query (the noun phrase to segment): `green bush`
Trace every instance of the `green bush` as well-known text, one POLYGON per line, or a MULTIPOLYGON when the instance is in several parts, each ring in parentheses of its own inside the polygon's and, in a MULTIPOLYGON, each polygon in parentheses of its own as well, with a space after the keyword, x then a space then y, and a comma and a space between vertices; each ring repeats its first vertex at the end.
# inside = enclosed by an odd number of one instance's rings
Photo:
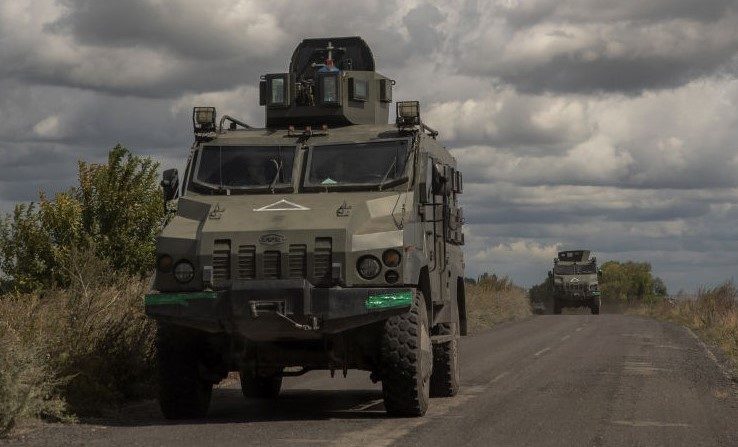
POLYGON ((149 158, 133 155, 119 144, 109 152, 107 164, 79 163, 79 185, 57 195, 51 200, 41 193, 38 205, 18 204, 12 214, 0 220, 0 271, 3 275, 0 285, 0 292, 27 292, 69 285, 72 280, 63 267, 62 261, 72 248, 90 250, 96 257, 108 261, 114 270, 142 276, 154 266, 155 238, 163 223, 164 209, 157 181, 158 165, 149 158))
POLYGON ((79 163, 79 185, 48 199, 42 192, 38 204, 18 204, 12 214, 0 220, 0 435, 6 432, 21 418, 71 419, 76 415, 91 414, 126 400, 153 394, 153 344, 155 328, 143 313, 143 295, 147 289, 146 273, 152 270, 155 250, 155 238, 163 223, 164 209, 157 181, 157 164, 150 159, 133 155, 120 145, 110 151, 107 164, 79 163))

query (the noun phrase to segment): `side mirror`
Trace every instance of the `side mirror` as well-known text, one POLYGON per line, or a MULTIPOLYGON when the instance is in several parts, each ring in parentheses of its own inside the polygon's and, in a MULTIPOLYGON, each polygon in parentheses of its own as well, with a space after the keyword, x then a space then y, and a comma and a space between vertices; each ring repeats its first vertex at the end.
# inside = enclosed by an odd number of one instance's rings
POLYGON ((552 271, 548 271, 548 277, 549 279, 553 279, 553 273, 552 271))
POLYGON ((163 190, 163 196, 165 202, 178 198, 179 194, 179 186, 178 169, 169 169, 164 171, 162 176, 162 180, 160 184, 163 190))
POLYGON ((597 273, 598 279, 601 279, 603 275, 603 273, 602 269, 597 269, 597 273))

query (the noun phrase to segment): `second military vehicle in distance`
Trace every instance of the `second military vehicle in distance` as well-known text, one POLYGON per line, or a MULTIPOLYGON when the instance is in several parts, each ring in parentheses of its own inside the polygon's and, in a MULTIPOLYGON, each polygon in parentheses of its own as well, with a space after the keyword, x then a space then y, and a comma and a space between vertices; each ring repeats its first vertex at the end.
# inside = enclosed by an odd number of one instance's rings
POLYGON ((437 133, 421 121, 418 101, 397 102, 395 123, 387 124, 394 81, 376 72, 372 52, 360 37, 306 39, 295 48, 288 72, 264 75, 260 84, 260 103, 265 106, 266 128, 256 129, 226 114, 217 122, 214 107, 195 107, 193 114, 195 139, 181 183, 177 170, 166 170, 162 183, 166 200, 178 198, 176 213, 157 239, 157 270, 152 292, 146 296, 146 313, 157 321, 161 408, 167 418, 201 417, 207 413, 213 385, 232 371, 239 371, 244 397, 273 398, 279 394, 283 377, 299 375, 315 369, 346 374, 348 369, 370 370, 373 381, 381 381, 386 410, 392 415, 424 415, 432 396, 453 396, 459 391, 459 336, 466 334, 462 220, 459 198, 463 179, 450 152, 437 140, 437 133))
POLYGON ((555 314, 560 314, 563 307, 589 307, 592 314, 600 314, 601 300, 598 279, 600 275, 595 257, 590 257, 590 250, 574 250, 572 251, 561 251, 555 260, 553 270, 549 272, 550 283, 553 290, 553 309, 555 314))

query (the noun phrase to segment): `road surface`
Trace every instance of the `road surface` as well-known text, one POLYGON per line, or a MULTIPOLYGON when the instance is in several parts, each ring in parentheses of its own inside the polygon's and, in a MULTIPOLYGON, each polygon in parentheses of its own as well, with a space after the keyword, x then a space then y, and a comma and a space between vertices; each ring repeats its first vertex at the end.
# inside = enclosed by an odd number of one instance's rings
POLYGON ((173 423, 163 420, 153 402, 130 406, 119 419, 66 425, 46 424, 10 441, 10 445, 121 445, 314 446, 318 445, 361 446, 549 446, 738 446, 738 395, 734 386, 709 351, 691 333, 682 327, 638 317, 619 315, 551 315, 503 324, 487 332, 462 339, 462 392, 455 398, 433 399, 431 408, 425 418, 399 419, 385 417, 379 387, 370 382, 366 373, 349 371, 348 378, 330 379, 328 372, 313 372, 302 377, 286 379, 283 395, 276 401, 244 400, 236 384, 217 389, 208 420, 173 423))

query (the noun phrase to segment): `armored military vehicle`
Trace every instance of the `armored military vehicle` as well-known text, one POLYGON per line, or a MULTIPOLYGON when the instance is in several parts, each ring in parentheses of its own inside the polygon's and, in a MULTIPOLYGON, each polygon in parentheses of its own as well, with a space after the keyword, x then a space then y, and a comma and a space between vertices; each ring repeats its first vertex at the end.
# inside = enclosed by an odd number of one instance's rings
POLYGON ((599 314, 601 304, 601 300, 598 279, 600 275, 595 257, 591 257, 589 250, 560 251, 554 262, 553 270, 549 272, 550 283, 553 290, 553 309, 555 314, 561 314, 563 307, 589 307, 592 314, 599 314))
POLYGON ((266 128, 256 128, 225 114, 218 121, 213 107, 196 107, 193 112, 194 142, 181 180, 176 170, 166 170, 162 182, 166 200, 177 199, 176 212, 157 239, 157 269, 152 292, 145 297, 146 312, 158 323, 158 353, 161 409, 167 418, 201 417, 207 413, 212 387, 232 371, 239 371, 243 395, 249 398, 273 398, 278 396, 283 378, 317 370, 346 373, 350 369, 370 371, 372 381, 381 381, 386 411, 394 415, 423 416, 429 405, 429 396, 454 396, 459 390, 458 339, 466 333, 462 220, 459 196, 462 192, 462 176, 448 150, 437 139, 438 133, 421 120, 418 101, 396 102, 396 122, 388 124, 394 81, 376 72, 372 51, 360 37, 305 39, 294 50, 288 72, 263 75, 260 84, 260 102, 265 108, 266 128))

